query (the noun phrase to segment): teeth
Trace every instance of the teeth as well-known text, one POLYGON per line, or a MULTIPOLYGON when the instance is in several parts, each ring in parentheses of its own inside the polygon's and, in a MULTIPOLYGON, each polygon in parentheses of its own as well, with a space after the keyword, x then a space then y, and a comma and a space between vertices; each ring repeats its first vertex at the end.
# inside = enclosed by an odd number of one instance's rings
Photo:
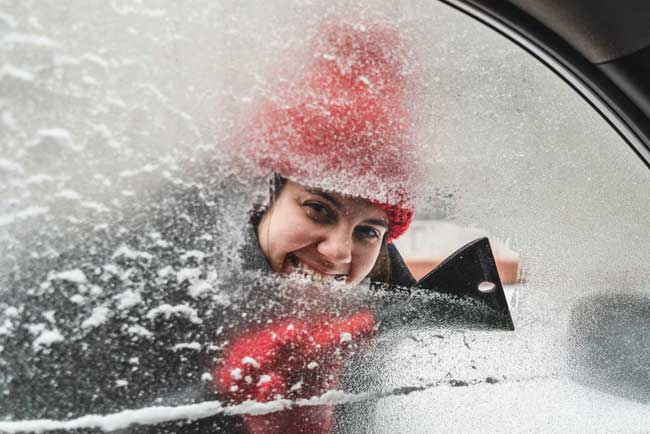
POLYGON ((303 263, 299 263, 296 271, 304 277, 310 278, 312 280, 318 282, 330 282, 334 280, 334 276, 330 275, 324 275, 310 268, 303 263))
POLYGON ((307 265, 303 263, 296 257, 292 255, 289 258, 294 268, 293 272, 303 276, 303 277, 308 278, 315 282, 328 283, 334 281, 345 282, 347 276, 343 275, 325 275, 320 273, 307 265))

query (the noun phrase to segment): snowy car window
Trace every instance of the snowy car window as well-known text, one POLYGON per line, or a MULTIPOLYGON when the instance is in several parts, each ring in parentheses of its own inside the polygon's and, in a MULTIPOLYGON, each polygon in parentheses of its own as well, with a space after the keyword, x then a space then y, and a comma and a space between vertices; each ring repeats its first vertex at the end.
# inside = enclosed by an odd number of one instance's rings
POLYGON ((241 432, 595 432, 640 432, 648 426, 647 369, 643 355, 650 254, 643 217, 649 214, 649 172, 624 141, 578 94, 538 61, 506 39, 440 2, 376 2, 360 6, 342 2, 199 2, 183 5, 162 1, 12 3, 0 5, 0 315, 0 431, 241 432), (473 282, 479 293, 505 289, 507 315, 476 297, 459 297, 415 288, 416 282, 463 245, 487 236, 501 280, 473 282))

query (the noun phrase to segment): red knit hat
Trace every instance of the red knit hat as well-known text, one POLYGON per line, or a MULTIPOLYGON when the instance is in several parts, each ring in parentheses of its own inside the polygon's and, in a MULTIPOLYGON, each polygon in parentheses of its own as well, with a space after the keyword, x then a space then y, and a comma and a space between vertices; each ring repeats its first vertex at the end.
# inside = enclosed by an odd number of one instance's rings
POLYGON ((418 173, 412 138, 412 124, 406 104, 411 53, 404 45, 396 28, 382 23, 353 24, 339 21, 325 23, 315 37, 311 51, 312 56, 298 79, 282 86, 258 106, 259 110, 237 141, 245 149, 245 155, 259 166, 306 185, 368 199, 387 212, 389 220, 388 240, 392 241, 406 231, 412 219, 414 209, 412 201, 414 181, 418 173))

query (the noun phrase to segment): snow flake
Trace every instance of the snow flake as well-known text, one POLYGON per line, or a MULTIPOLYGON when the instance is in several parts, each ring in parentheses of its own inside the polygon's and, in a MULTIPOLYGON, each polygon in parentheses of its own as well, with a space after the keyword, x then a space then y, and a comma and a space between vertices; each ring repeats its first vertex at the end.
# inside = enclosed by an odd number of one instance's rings
MULTIPOLYGON (((2 112, 2 120, 4 124, 8 130, 18 131, 19 129, 18 123, 16 119, 12 113, 6 110, 2 112)), ((18 168, 14 167, 10 169, 5 168, 4 170, 13 171, 17 169, 19 170, 19 173, 23 173, 22 167, 18 168)), ((4 160, 7 161, 9 160, 4 160)))
POLYGON ((6 77, 18 80, 30 82, 34 80, 34 75, 30 72, 24 69, 15 66, 10 64, 4 64, 2 68, 0 68, 0 81, 6 77))
POLYGON ((75 304, 80 305, 84 304, 86 302, 86 298, 80 294, 74 294, 74 295, 70 297, 70 301, 75 304))
POLYGON ((10 336, 14 330, 14 326, 12 322, 8 319, 6 319, 3 324, 0 324, 0 336, 10 336))
POLYGON ((130 309, 132 307, 142 302, 142 296, 138 293, 132 290, 126 290, 119 294, 114 297, 117 301, 117 306, 116 304, 117 309, 122 310, 130 309))
POLYGON ((155 241, 155 245, 162 248, 168 248, 173 246, 173 243, 169 241, 167 241, 163 239, 158 239, 155 241))
POLYGON ((249 356, 246 356, 242 358, 241 362, 247 365, 250 365, 256 368, 260 368, 260 365, 258 361, 253 358, 249 356))
POLYGON ((127 5, 119 5, 114 2, 110 4, 114 11, 120 15, 126 15, 133 14, 146 16, 151 17, 159 17, 166 16, 168 12, 164 9, 137 8, 127 5))
POLYGON ((140 258, 148 260, 152 259, 154 257, 150 253, 142 251, 138 251, 133 249, 129 247, 125 244, 122 244, 114 253, 111 258, 125 257, 123 258, 135 260, 140 258))
POLYGON ((83 60, 91 62, 96 64, 102 67, 106 68, 110 66, 108 61, 101 57, 95 54, 91 53, 86 53, 80 58, 83 60))
POLYGON ((187 280, 192 281, 199 277, 201 274, 201 269, 197 268, 182 268, 176 273, 177 281, 181 283, 187 280))
POLYGON ((200 378, 201 378, 202 381, 209 382, 213 381, 213 377, 210 373, 206 372, 202 374, 200 378))
POLYGON ((30 334, 35 335, 37 335, 43 332, 46 328, 46 324, 42 323, 39 323, 35 324, 29 324, 25 325, 30 334))
POLYGON ((50 211, 48 207, 36 206, 31 206, 23 210, 12 213, 0 215, 0 227, 14 223, 15 221, 22 220, 33 217, 45 214, 50 211))
POLYGON ((15 162, 6 159, 0 158, 0 170, 7 172, 20 174, 24 173, 24 168, 23 170, 22 166, 15 162))
POLYGON ((55 178, 49 175, 45 174, 38 174, 28 177, 25 181, 25 183, 29 185, 34 184, 39 185, 47 182, 51 182, 55 181, 55 178))
POLYGON ((213 285, 204 280, 199 280, 194 282, 189 286, 188 290, 188 294, 193 298, 197 298, 204 293, 211 291, 213 289, 213 285))
POLYGON ((317 362, 315 361, 311 361, 307 366, 308 369, 312 370, 318 367, 319 366, 317 362))
POLYGON ((348 332, 342 332, 340 335, 340 342, 348 342, 352 341, 352 335, 348 332))
POLYGON ((237 380, 241 380, 242 378, 242 370, 239 368, 235 368, 230 371, 230 375, 232 379, 237 380))
POLYGON ((49 322, 52 324, 56 323, 55 322, 55 317, 54 319, 55 311, 53 310, 47 310, 49 311, 42 312, 43 317, 49 322))
POLYGON ((60 191, 55 194, 55 197, 60 198, 62 198, 72 200, 79 200, 81 199, 81 195, 73 190, 66 189, 60 191))
POLYGON ((110 315, 110 311, 107 307, 103 306, 99 306, 94 308, 90 316, 82 322, 81 327, 85 329, 97 327, 101 325, 107 321, 110 315))
POLYGON ((371 87, 371 83, 369 79, 365 76, 359 76, 358 79, 359 81, 363 82, 366 86, 371 87))
POLYGON ((141 173, 150 173, 156 170, 158 167, 157 165, 149 164, 143 166, 136 170, 126 170, 119 173, 120 178, 121 177, 132 177, 137 175, 141 173))
POLYGON ((103 266, 103 270, 110 273, 115 275, 119 275, 121 272, 120 268, 114 264, 104 264, 103 266))
POLYGON ((13 306, 10 306, 5 309, 4 313, 7 317, 12 318, 16 318, 19 316, 19 312, 17 308, 13 306))
POLYGON ((173 315, 180 315, 185 316, 193 323, 197 324, 201 324, 202 320, 199 318, 196 310, 185 304, 177 305, 163 304, 159 306, 152 309, 147 313, 146 317, 151 320, 152 320, 159 316, 164 316, 167 320, 173 315))
POLYGON ((84 201, 80 203, 81 207, 92 210, 96 212, 101 213, 108 212, 109 210, 110 209, 103 204, 95 201, 84 201))
POLYGON ((29 147, 39 146, 52 143, 69 150, 77 152, 82 150, 83 147, 75 145, 71 134, 69 131, 63 128, 45 128, 37 131, 33 140, 28 143, 29 147))
POLYGON ((83 271, 79 269, 73 269, 71 270, 67 270, 59 272, 53 275, 50 280, 60 280, 80 284, 87 283, 87 278, 83 271))
POLYGON ((177 344, 172 347, 172 350, 175 351, 186 349, 194 350, 196 351, 200 351, 201 349, 201 344, 197 342, 191 342, 189 343, 183 343, 177 344))
POLYGON ((171 266, 169 265, 162 268, 161 268, 157 271, 157 275, 162 278, 164 278, 174 273, 174 268, 171 266))
POLYGON ((32 343, 33 351, 38 351, 44 347, 48 347, 55 343, 64 341, 64 337, 58 329, 54 329, 50 330, 45 329, 40 333, 32 343))
POLYGON ((153 333, 144 327, 140 325, 135 324, 128 327, 127 332, 133 335, 140 336, 148 338, 153 337, 153 333))
POLYGON ((35 34, 30 34, 13 32, 5 35, 2 40, 3 43, 16 44, 20 44, 37 46, 44 47, 56 47, 60 45, 59 43, 46 36, 35 34))

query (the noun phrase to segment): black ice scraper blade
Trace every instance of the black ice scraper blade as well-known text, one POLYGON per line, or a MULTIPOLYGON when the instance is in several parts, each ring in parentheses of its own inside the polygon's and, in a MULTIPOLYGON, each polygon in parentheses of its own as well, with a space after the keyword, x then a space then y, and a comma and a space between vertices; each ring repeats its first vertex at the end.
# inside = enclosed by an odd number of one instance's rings
POLYGON ((469 297, 480 301, 488 305, 505 318, 507 329, 514 330, 514 326, 509 309, 488 238, 483 237, 470 242, 458 250, 447 258, 418 282, 417 287, 427 290, 448 294, 461 298, 469 297))

